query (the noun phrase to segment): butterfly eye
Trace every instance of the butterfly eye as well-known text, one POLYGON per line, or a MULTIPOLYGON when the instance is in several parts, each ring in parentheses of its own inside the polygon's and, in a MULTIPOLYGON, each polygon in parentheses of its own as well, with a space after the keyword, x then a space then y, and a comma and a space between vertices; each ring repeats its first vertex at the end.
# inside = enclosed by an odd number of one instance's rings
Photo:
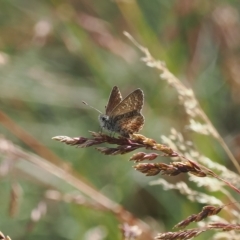
POLYGON ((103 116, 101 117, 102 121, 106 121, 107 119, 107 117, 103 116))

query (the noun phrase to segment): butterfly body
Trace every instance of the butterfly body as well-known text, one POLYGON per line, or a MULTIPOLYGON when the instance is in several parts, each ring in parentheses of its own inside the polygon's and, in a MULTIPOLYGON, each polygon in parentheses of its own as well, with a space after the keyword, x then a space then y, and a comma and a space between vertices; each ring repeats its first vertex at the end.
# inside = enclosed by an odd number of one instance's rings
POLYGON ((144 97, 142 89, 137 89, 131 93, 124 99, 122 101, 122 97, 118 87, 114 86, 112 90, 106 108, 106 113, 99 115, 99 123, 102 128, 111 132, 116 132, 125 137, 129 137, 132 134, 137 132, 143 128, 144 122, 144 118, 141 112, 143 105, 143 101, 144 97))

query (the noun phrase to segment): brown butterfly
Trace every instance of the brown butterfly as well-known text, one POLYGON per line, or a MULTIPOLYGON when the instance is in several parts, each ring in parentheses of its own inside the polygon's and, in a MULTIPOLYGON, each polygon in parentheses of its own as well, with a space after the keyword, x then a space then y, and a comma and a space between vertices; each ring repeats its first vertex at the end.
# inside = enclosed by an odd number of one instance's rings
MULTIPOLYGON (((142 89, 137 89, 131 93, 125 98, 123 100, 119 89, 117 86, 114 86, 111 92, 106 108, 105 114, 103 114, 95 108, 94 109, 101 113, 98 118, 100 125, 102 128, 111 132, 116 132, 125 137, 128 137, 132 134, 140 131, 144 124, 144 118, 141 112, 143 106, 144 96, 142 89)), ((88 105, 87 103, 83 102, 84 104, 88 105)))

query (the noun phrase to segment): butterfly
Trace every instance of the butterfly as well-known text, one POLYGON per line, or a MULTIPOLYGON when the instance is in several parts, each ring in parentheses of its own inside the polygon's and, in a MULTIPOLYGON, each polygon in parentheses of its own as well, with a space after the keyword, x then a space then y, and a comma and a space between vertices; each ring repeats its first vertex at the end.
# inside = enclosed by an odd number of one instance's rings
POLYGON ((141 112, 143 107, 144 97, 143 91, 141 89, 137 89, 129 94, 129 95, 122 100, 122 96, 118 87, 114 86, 110 94, 109 99, 107 105, 105 109, 105 114, 100 114, 98 118, 100 125, 102 128, 111 132, 115 132, 125 137, 129 137, 131 134, 139 132, 143 128, 144 122, 144 118, 141 112))

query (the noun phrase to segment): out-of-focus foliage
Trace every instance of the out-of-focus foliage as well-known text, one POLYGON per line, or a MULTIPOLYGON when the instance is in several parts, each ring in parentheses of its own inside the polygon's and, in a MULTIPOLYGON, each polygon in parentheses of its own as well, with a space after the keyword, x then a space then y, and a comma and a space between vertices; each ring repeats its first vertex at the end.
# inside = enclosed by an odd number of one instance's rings
MULTIPOLYGON (((199 210, 197 203, 191 203, 174 191, 164 191, 160 186, 148 186, 148 182, 157 178, 144 176, 133 169, 128 155, 109 157, 90 149, 76 149, 51 140, 55 135, 80 136, 90 136, 89 130, 97 131, 99 127, 97 118, 98 113, 82 104, 83 100, 103 112, 112 87, 118 85, 124 97, 135 89, 140 88, 144 91, 145 99, 143 113, 145 117, 145 125, 141 133, 159 141, 162 134, 168 135, 172 127, 192 139, 201 153, 231 168, 232 166, 221 147, 212 139, 206 136, 192 135, 186 129, 186 115, 182 107, 178 105, 176 92, 159 78, 159 73, 145 65, 140 59, 142 55, 124 35, 122 31, 127 31, 152 53, 155 58, 165 61, 170 70, 188 86, 193 89, 203 108, 239 161, 240 125, 239 97, 240 87, 240 8, 239 1, 199 1, 183 0, 175 1, 117 0, 108 1, 70 0, 54 1, 2 0, 0 6, 0 112, 9 118, 0 122, 0 133, 27 151, 36 152, 34 148, 17 129, 9 126, 5 121, 12 121, 42 144, 61 158, 65 167, 71 166, 75 171, 103 193, 149 224, 154 232, 165 231, 187 216, 199 210)), ((47 188, 62 188, 62 191, 71 192, 71 188, 54 177, 50 176, 20 159, 15 170, 0 178, 0 230, 13 239, 121 239, 117 220, 112 214, 61 202, 48 201, 45 214, 41 219, 34 224, 30 223, 31 213, 41 201, 47 188), (18 183, 22 193, 18 213, 13 217, 9 216, 10 191, 12 183, 18 183)), ((185 178, 166 178, 174 182, 185 178)), ((3 163, 5 157, 0 157, 3 163)))

